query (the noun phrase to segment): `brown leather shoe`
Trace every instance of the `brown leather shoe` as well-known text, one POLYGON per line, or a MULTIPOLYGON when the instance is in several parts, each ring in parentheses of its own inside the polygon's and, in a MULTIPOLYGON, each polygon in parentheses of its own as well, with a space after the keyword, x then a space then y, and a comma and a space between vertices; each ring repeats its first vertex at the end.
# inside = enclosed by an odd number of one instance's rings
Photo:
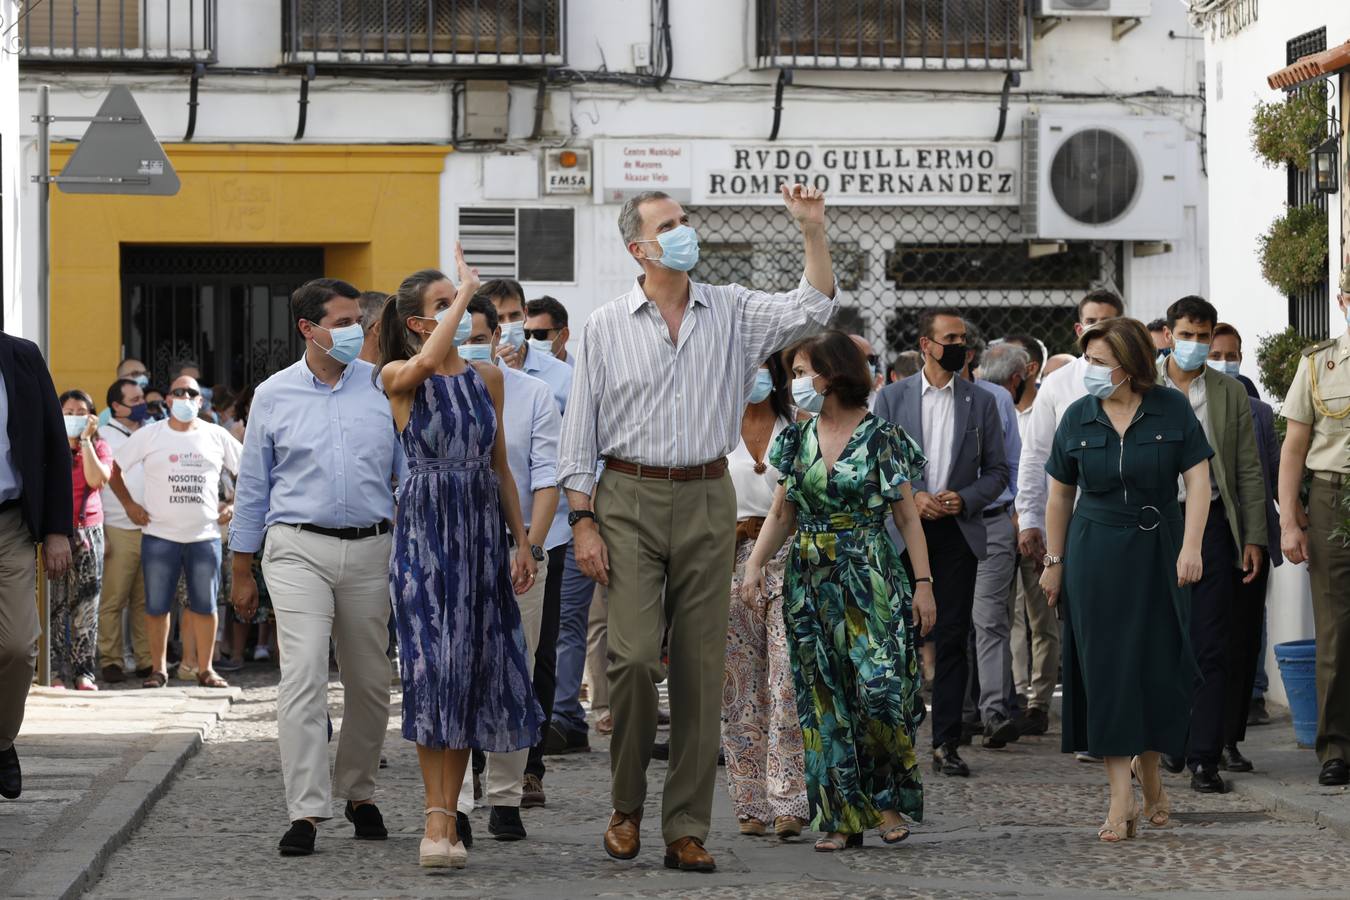
POLYGON ((706 852, 701 841, 694 837, 683 837, 668 845, 664 860, 665 867, 682 871, 713 872, 716 867, 714 859, 706 852))
POLYGON ((630 860, 636 857, 640 850, 640 838, 639 829, 641 818, 641 811, 631 814, 614 811, 604 836, 604 846, 607 853, 613 858, 621 860, 630 860))

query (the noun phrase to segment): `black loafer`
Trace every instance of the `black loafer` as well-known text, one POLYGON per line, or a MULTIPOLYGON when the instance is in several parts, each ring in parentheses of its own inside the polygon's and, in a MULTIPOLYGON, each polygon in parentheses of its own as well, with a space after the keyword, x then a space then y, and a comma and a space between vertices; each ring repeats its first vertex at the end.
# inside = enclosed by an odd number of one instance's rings
POLYGON ((16 749, 12 746, 8 749, 0 752, 0 795, 7 799, 16 799, 22 794, 22 775, 20 763, 16 749))
POLYGON ((557 723, 550 723, 543 741, 542 751, 543 755, 563 755, 573 753, 591 752, 587 733, 583 731, 568 732, 563 730, 557 723))
POLYGON ((469 818, 465 813, 456 812, 456 823, 457 835, 460 841, 466 849, 472 849, 474 841, 471 823, 469 818))
POLYGON ((510 806, 492 806, 490 810, 488 830, 498 841, 516 841, 525 839, 527 835, 520 816, 519 808, 510 806))
POLYGON ((1173 774, 1179 774, 1187 767, 1184 756, 1174 756, 1167 754, 1161 754, 1160 759, 1160 765, 1167 771, 1173 774))
POLYGON ((982 746, 991 749, 1001 749, 1009 743, 1014 742, 1020 737, 1020 730, 1015 722, 997 713, 992 713, 984 725, 982 746))
POLYGON ((653 760, 669 761, 670 747, 669 742, 657 742, 653 745, 651 757, 653 760))
POLYGON ((355 838, 359 840, 385 840, 389 836, 381 814, 377 806, 373 803, 365 803, 356 807, 350 799, 346 804, 344 811, 344 817, 355 825, 355 838))
POLYGON ((956 744, 946 744, 933 749, 933 770, 937 773, 947 776, 958 777, 968 777, 970 773, 969 766, 960 758, 956 744))
POLYGON ((1263 697, 1260 697, 1251 699, 1247 720, 1247 725, 1251 727, 1261 726, 1269 724, 1271 720, 1263 697))
POLYGON ((1319 784, 1325 786, 1344 786, 1350 783, 1350 767, 1344 759, 1332 759, 1323 764, 1318 780, 1319 784))
POLYGON ((1252 772, 1254 767, 1251 760, 1242 755, 1236 744, 1229 744, 1223 751, 1220 757, 1219 769, 1233 772, 1252 772))
POLYGON ((148 667, 137 668, 134 673, 137 679, 145 679, 152 673, 153 669, 147 666, 148 667))
POLYGON ((1218 774, 1217 767, 1199 767, 1192 773, 1191 788, 1198 793, 1222 794, 1227 791, 1227 786, 1218 774))
POLYGON ((108 684, 121 683, 126 680, 125 672, 120 665, 113 664, 102 667, 101 674, 101 680, 108 684))
POLYGON ((315 825, 306 819, 292 821, 290 828, 279 842, 279 851, 282 856, 304 856, 311 855, 314 851, 316 831, 315 825))
POLYGON ((1047 734, 1049 727, 1049 717, 1047 711, 1037 708, 1029 708, 1019 725, 1020 734, 1034 736, 1047 734))

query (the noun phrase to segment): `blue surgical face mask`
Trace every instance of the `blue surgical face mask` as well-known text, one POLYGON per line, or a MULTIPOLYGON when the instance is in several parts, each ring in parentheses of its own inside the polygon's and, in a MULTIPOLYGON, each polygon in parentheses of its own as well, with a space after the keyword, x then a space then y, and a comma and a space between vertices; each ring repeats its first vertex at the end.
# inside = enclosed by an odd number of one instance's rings
MULTIPOLYGON (((453 341, 454 345, 458 347, 468 340, 472 331, 472 323, 470 315, 467 313, 461 317, 457 325, 453 341)), ((438 324, 442 323, 449 311, 449 307, 439 311, 435 314, 434 319, 438 324)))
POLYGON ((1112 396, 1120 385, 1112 383, 1112 374, 1118 366, 1113 368, 1089 364, 1086 369, 1083 378, 1084 385, 1088 393, 1100 399, 1104 400, 1112 396))
POLYGON ((459 356, 467 361, 478 361, 483 362, 490 361, 491 357, 491 346, 486 343, 478 343, 476 344, 464 344, 458 347, 459 356))
POLYGON ((85 428, 87 424, 87 416, 81 415, 63 415, 67 437, 71 439, 78 438, 85 428))
POLYGON ((532 352, 537 352, 544 355, 553 356, 553 341, 530 338, 527 343, 532 352))
POLYGON ((753 404, 761 403, 769 397, 773 390, 773 382, 771 373, 765 369, 759 369, 756 374, 756 378, 748 398, 748 403, 753 404))
POLYGON ((198 415, 198 407, 188 399, 184 398, 173 398, 171 405, 171 413, 174 419, 182 423, 191 423, 198 415))
POLYGON ((1205 362, 1210 368, 1223 374, 1236 378, 1240 372, 1240 363, 1235 361, 1229 361, 1209 359, 1205 362))
MULTIPOLYGON (((697 264, 699 257, 699 245, 696 231, 689 225, 680 225, 675 228, 659 235, 655 242, 662 247, 662 256, 654 261, 666 267, 677 271, 688 272, 697 264)), ((652 241, 641 241, 638 243, 652 243, 652 241)))
POLYGON ((819 413, 823 406, 824 396, 815 390, 813 383, 815 376, 808 375, 795 378, 792 383, 792 395, 795 403, 798 408, 810 413, 819 413))
POLYGON ((1184 340, 1175 340, 1172 357, 1183 371, 1190 372, 1199 369, 1204 365, 1210 351, 1210 344, 1184 340))
POLYGON ((359 323, 354 323, 350 325, 334 329, 329 329, 314 323, 316 327, 329 332, 333 343, 332 348, 323 348, 328 355, 343 365, 347 365, 356 359, 362 348, 364 340, 363 329, 359 323))
POLYGON ((524 330, 524 323, 520 321, 515 322, 501 324, 501 341, 509 346, 514 350, 519 350, 525 341, 524 330))

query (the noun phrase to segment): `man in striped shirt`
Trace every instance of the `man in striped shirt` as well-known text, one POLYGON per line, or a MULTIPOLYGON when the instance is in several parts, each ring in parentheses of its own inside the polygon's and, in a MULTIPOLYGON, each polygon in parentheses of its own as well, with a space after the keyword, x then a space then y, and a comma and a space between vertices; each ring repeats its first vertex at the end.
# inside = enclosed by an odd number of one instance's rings
POLYGON ((611 747, 613 813, 603 843, 611 857, 629 860, 637 855, 648 764, 657 728, 657 693, 663 632, 669 627, 670 762, 663 797, 662 827, 666 867, 711 872, 716 864, 702 846, 709 829, 719 743, 719 721, 736 507, 725 458, 740 440, 740 421, 757 370, 769 355, 826 327, 839 304, 825 229, 824 194, 800 183, 783 188, 784 202, 804 236, 805 274, 796 290, 782 294, 761 293, 738 285, 712 286, 688 278, 698 258, 698 240, 681 205, 663 192, 643 193, 626 202, 618 222, 627 251, 643 270, 632 290, 594 313, 585 326, 564 422, 559 473, 570 506, 576 559, 583 572, 609 588, 610 703, 615 727, 611 747), (605 474, 595 489, 596 460, 605 460, 605 474))

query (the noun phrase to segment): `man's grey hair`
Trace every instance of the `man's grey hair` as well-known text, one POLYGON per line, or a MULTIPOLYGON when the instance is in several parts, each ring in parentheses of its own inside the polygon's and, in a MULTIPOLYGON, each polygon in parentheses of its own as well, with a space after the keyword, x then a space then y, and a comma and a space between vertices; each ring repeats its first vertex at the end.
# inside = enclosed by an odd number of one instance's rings
POLYGON ((670 199, 670 195, 661 191, 647 191, 629 198, 625 203, 620 213, 618 223, 625 245, 640 239, 642 224, 640 206, 648 201, 670 199))
POLYGON ((363 331, 368 334, 379 319, 389 295, 379 291, 367 291, 361 293, 358 302, 361 313, 361 324, 363 331))
POLYGON ((1031 359, 1026 350, 1016 344, 1001 342, 990 346, 984 353, 981 361, 979 377, 983 380, 1005 387, 1014 375, 1020 373, 1024 375, 1031 359))

